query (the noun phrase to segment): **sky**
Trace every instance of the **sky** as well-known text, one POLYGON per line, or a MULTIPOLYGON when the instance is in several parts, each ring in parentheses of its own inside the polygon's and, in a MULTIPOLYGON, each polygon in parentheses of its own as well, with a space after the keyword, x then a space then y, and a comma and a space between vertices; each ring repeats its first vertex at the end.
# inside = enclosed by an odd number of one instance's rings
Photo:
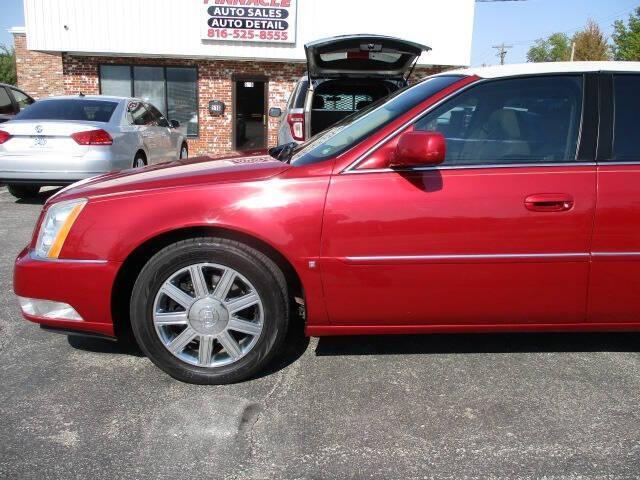
POLYGON ((617 19, 626 20, 631 12, 640 5, 640 0, 528 0, 476 4, 472 50, 472 65, 495 64, 500 61, 496 56, 497 51, 491 47, 503 43, 514 46, 507 52, 506 63, 525 63, 527 51, 537 38, 545 37, 554 32, 563 32, 570 36, 585 25, 589 18, 597 22, 608 37, 612 34, 612 23, 617 19))
MULTIPOLYGON (((526 52, 535 40, 555 32, 564 32, 570 35, 583 27, 590 18, 596 21, 607 35, 611 35, 614 19, 626 19, 635 7, 640 6, 640 0, 526 0, 522 1, 501 1, 490 3, 477 3, 475 16, 472 52, 472 65, 493 64, 497 63, 496 50, 491 47, 503 43, 514 46, 508 52, 505 63, 518 63, 526 61, 526 52)), ((0 44, 12 45, 12 37, 7 31, 11 26, 24 26, 22 0, 0 0, 2 14, 0 18, 0 44)))

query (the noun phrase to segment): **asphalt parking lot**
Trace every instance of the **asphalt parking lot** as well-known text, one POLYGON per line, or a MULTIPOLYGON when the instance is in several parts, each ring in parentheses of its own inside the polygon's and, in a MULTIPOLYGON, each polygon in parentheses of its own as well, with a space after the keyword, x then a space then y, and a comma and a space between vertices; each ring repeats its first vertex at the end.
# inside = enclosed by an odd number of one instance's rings
POLYGON ((23 321, 12 293, 13 259, 28 240, 46 193, 33 202, 17 202, 0 186, 0 478, 128 478, 339 479, 604 478, 639 478, 640 470, 640 334, 453 335, 304 339, 297 330, 290 337, 287 350, 266 375, 244 383, 230 386, 196 386, 179 383, 162 373, 137 351, 108 341, 74 338, 42 332, 36 325, 23 321))

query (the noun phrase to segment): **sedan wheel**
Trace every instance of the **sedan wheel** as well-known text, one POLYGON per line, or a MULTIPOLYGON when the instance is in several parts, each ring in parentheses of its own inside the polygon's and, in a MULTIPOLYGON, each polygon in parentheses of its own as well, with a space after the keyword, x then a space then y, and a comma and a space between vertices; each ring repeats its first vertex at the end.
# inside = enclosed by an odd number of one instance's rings
POLYGON ((25 185, 21 185, 9 184, 8 189, 10 194, 19 199, 25 199, 33 197, 37 195, 40 190, 40 186, 25 185))
POLYGON ((199 263, 180 269, 166 280, 155 297, 153 318, 156 333, 169 352, 184 362, 203 367, 215 367, 234 363, 246 355, 257 343, 263 328, 263 309, 262 302, 254 286, 243 276, 232 268, 210 263, 199 263))
POLYGON ((175 378, 192 383, 211 384, 231 383, 248 378, 263 368, 277 352, 286 334, 289 316, 287 287, 282 272, 270 259, 260 252, 242 243, 226 239, 212 238, 195 238, 178 242, 163 249, 153 256, 140 272, 132 291, 130 313, 132 329, 139 346, 155 364, 175 378))

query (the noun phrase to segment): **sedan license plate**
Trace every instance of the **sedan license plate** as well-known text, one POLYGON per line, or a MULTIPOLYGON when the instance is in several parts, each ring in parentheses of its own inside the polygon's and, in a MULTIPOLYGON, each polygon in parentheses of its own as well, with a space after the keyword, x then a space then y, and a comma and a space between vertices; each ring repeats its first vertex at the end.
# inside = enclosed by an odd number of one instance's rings
POLYGON ((47 138, 43 136, 34 136, 32 137, 33 141, 32 147, 35 148, 46 148, 47 146, 47 138))

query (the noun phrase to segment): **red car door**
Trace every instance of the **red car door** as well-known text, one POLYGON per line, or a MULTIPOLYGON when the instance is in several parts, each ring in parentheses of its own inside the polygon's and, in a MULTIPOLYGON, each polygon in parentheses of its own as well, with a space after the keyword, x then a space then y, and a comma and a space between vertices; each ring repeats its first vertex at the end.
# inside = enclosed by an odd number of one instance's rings
POLYGON ((600 81, 601 114, 598 147, 598 205, 595 218, 588 320, 595 323, 619 324, 636 323, 640 321, 640 140, 637 130, 637 116, 640 109, 640 74, 602 74, 600 81))
POLYGON ((337 325, 396 326, 434 325, 449 329, 452 325, 497 328, 518 324, 574 324, 585 321, 590 245, 595 205, 595 168, 585 129, 592 121, 594 105, 583 105, 585 78, 581 75, 501 79, 481 82, 472 86, 418 119, 409 129, 441 131, 447 139, 446 161, 441 166, 403 169, 366 169, 367 159, 332 177, 328 193, 322 239, 322 277, 330 322, 337 325))

